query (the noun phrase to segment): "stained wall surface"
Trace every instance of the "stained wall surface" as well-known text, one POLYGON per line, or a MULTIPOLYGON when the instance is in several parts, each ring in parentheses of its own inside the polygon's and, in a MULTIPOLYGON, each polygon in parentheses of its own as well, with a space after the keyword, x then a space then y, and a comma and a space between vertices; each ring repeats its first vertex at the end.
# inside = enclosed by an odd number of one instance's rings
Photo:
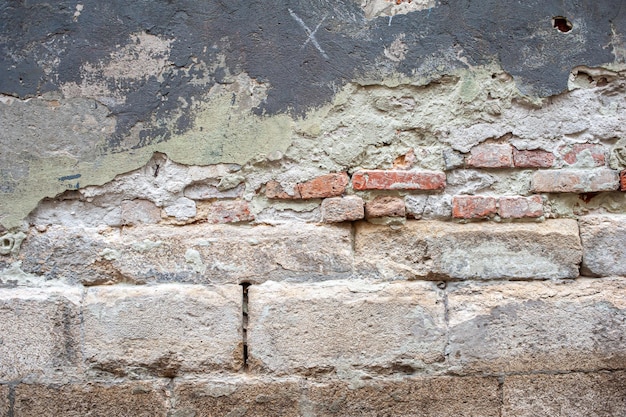
POLYGON ((626 194, 626 9, 613 1, 467 1, 405 0, 166 2, 102 2, 0 2, 0 410, 0 416, 261 416, 266 415, 341 416, 614 416, 626 414, 626 194))

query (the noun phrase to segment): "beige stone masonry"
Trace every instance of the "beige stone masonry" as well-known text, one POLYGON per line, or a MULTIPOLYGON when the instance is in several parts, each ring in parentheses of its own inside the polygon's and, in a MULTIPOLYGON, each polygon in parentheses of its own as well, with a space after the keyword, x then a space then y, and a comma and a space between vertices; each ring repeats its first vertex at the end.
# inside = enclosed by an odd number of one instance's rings
POLYGON ((21 251, 22 267, 25 271, 44 275, 48 278, 63 278, 89 285, 122 282, 134 283, 159 282, 219 283, 262 282, 268 279, 312 280, 322 276, 326 279, 349 274, 352 269, 352 240, 349 226, 328 226, 307 224, 275 226, 239 226, 200 224, 186 227, 168 226, 151 226, 127 228, 123 230, 51 227, 44 233, 32 231, 21 251))
POLYGON ((570 417, 609 416, 626 416, 626 371, 617 372, 605 372, 589 374, 585 373, 575 373, 560 375, 525 375, 506 377, 504 382, 503 393, 503 417, 566 416, 570 417))
POLYGON ((583 274, 595 276, 626 275, 626 215, 594 215, 582 217, 579 220, 581 238, 584 251, 582 269, 583 274))
POLYGON ((623 345, 626 332, 626 278, 612 278, 592 279, 588 278, 571 281, 464 283, 450 283, 448 296, 449 336, 450 342, 448 352, 450 370, 458 374, 493 373, 592 371, 626 368, 626 350, 623 345))
POLYGON ((42 378, 61 374, 68 377, 76 376, 79 370, 80 350, 80 320, 79 316, 81 289, 66 287, 53 287, 51 288, 24 288, 0 289, 0 383, 25 378, 42 378))
POLYGON ((443 294, 432 282, 412 282, 371 284, 358 281, 336 281, 328 283, 305 284, 267 283, 249 288, 249 317, 248 340, 251 367, 259 371, 281 374, 318 374, 337 373, 370 375, 420 371, 435 368, 444 361, 445 329, 443 294))
POLYGON ((578 267, 582 254, 576 220, 548 220, 542 223, 473 223, 463 224, 433 221, 408 221, 402 226, 382 226, 361 222, 356 225, 355 256, 356 267, 362 275, 377 276, 387 279, 407 278, 446 279, 495 279, 516 278, 535 279, 558 278, 574 278, 578 276, 578 267))
POLYGON ((173 377, 182 372, 205 372, 213 370, 238 370, 242 367, 241 324, 242 295, 240 285, 225 285, 213 288, 192 285, 164 284, 155 286, 119 286, 92 288, 88 290, 84 308, 84 356, 91 373, 118 376, 133 375, 173 377))
POLYGON ((163 417, 167 415, 168 403, 166 395, 166 381, 138 381, 113 384, 88 382, 61 385, 51 384, 42 385, 20 384, 15 389, 14 417, 82 417, 86 416, 101 417, 163 417))

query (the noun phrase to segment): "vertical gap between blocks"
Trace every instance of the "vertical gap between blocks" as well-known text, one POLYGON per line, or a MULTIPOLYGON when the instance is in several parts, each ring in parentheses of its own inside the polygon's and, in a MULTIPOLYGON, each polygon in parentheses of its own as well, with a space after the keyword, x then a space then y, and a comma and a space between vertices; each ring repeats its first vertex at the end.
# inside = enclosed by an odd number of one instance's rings
POLYGON ((248 318, 248 290, 251 284, 245 282, 240 284, 242 288, 242 340, 243 370, 246 371, 248 370, 248 344, 247 340, 248 318))
POLYGON ((9 405, 8 403, 7 417, 14 417, 15 399, 15 384, 10 383, 12 384, 9 384, 8 401, 9 405))

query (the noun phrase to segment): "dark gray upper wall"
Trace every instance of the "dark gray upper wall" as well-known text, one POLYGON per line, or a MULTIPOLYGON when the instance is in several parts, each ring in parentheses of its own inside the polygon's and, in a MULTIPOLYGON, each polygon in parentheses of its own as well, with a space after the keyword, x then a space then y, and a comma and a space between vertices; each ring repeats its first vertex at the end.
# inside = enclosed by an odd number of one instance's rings
MULTIPOLYGON (((18 1, 2 0, 0 6, 0 93, 25 98, 56 90, 64 83, 81 81, 85 74, 81 70, 84 64, 106 62, 116 50, 128 44, 131 34, 145 32, 171 41, 170 64, 159 77, 153 76, 139 81, 104 80, 125 99, 107 106, 117 120, 116 133, 110 137, 109 152, 121 151, 121 140, 135 124, 152 118, 177 118, 177 133, 190 129, 191 114, 181 109, 181 98, 199 98, 213 84, 227 82, 225 75, 245 72, 251 77, 270 86, 266 101, 256 108, 257 113, 303 115, 306 110, 327 103, 339 87, 356 78, 383 79, 393 72, 410 75, 418 71, 421 77, 435 78, 459 68, 495 62, 514 77, 523 94, 548 97, 566 89, 569 70, 578 65, 594 66, 615 61, 611 46, 615 34, 626 33, 626 6, 616 0, 582 1, 542 0, 514 1, 492 0, 441 1, 433 8, 396 16, 366 20, 358 1, 250 1, 140 0, 83 1, 80 19, 73 19, 77 2, 18 1), (397 63, 381 62, 384 49, 401 36, 406 48, 405 58, 397 63), (553 16, 566 16, 574 25, 570 32, 562 33, 551 26, 553 16), (210 78, 208 85, 191 84, 192 77, 210 78), (211 68, 223 56, 226 67, 211 68), (429 59, 438 61, 436 66, 423 65, 429 59), (315 31, 314 39, 307 42, 308 31, 315 31)), ((149 125, 142 133, 141 147, 155 140, 166 140, 172 131, 149 125)))

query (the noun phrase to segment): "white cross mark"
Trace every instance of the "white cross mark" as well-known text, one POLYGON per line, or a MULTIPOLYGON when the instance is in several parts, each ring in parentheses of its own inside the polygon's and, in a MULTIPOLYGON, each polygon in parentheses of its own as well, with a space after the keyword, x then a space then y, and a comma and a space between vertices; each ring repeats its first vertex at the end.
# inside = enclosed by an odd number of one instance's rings
POLYGON ((301 18, 294 13, 290 8, 288 10, 290 14, 300 25, 304 30, 308 36, 307 40, 305 42, 301 47, 302 50, 310 41, 322 55, 325 59, 329 59, 328 55, 325 52, 319 44, 315 37, 317 31, 325 19, 325 17, 320 21, 313 31, 311 31, 301 18))

